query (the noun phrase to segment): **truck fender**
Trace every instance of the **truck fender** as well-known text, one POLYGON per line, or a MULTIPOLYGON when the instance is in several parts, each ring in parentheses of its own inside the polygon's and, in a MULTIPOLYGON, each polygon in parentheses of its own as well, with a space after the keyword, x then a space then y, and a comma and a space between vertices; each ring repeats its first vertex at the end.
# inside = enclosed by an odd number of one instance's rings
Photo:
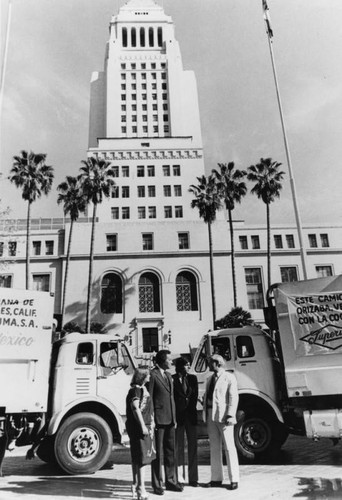
POLYGON ((118 426, 118 430, 121 436, 125 433, 125 425, 121 416, 116 407, 108 402, 108 400, 103 398, 98 398, 94 400, 90 398, 80 398, 65 406, 62 411, 54 414, 50 420, 48 426, 47 431, 47 435, 54 435, 57 431, 62 421, 67 414, 76 413, 72 411, 72 409, 85 404, 92 404, 101 405, 109 410, 114 416, 117 422, 118 426))
POLYGON ((284 423, 284 419, 281 411, 275 402, 266 394, 260 391, 252 389, 245 390, 241 389, 243 390, 239 390, 239 395, 252 395, 264 400, 273 410, 276 416, 280 423, 284 423))

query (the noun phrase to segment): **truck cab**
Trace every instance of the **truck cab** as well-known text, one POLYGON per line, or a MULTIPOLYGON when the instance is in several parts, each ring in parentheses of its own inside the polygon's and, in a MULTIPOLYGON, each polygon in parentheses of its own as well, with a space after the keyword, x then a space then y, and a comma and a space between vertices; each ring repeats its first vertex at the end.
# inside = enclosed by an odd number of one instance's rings
POLYGON ((203 336, 192 362, 191 372, 198 377, 200 400, 203 396, 206 378, 210 375, 207 359, 211 354, 219 354, 225 359, 225 369, 234 373, 237 379, 239 394, 238 423, 235 427, 235 438, 239 455, 251 460, 264 453, 271 447, 281 445, 286 438, 286 433, 283 427, 283 418, 279 407, 279 403, 282 396, 279 390, 280 363, 271 338, 257 326, 247 326, 240 328, 234 328, 212 331, 203 336))
POLYGON ((84 334, 73 332, 56 342, 53 347, 50 378, 50 387, 48 411, 47 437, 38 454, 45 462, 55 459, 64 470, 70 474, 95 472, 108 460, 114 442, 124 444, 127 440, 125 429, 125 401, 135 367, 135 363, 126 344, 117 336, 98 334, 84 334))

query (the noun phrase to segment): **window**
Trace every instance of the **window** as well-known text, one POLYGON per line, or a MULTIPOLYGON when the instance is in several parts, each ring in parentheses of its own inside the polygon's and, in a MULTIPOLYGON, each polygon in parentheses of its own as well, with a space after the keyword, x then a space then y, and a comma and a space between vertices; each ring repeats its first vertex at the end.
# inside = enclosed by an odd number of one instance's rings
POLYGON ((155 186, 148 186, 148 196, 151 197, 155 197, 156 195, 156 190, 155 186))
POLYGON ((166 78, 166 72, 162 72, 161 75, 161 77, 164 81, 166 78))
POLYGON ((167 84, 166 83, 162 83, 161 87, 162 89, 163 90, 167 90, 167 84))
POLYGON ((138 207, 138 219, 145 219, 146 217, 146 208, 144 207, 138 207))
POLYGON ((164 114, 163 117, 163 121, 166 122, 168 121, 168 115, 164 114))
POLYGON ((167 94, 165 93, 162 94, 162 99, 165 100, 167 100, 167 94))
POLYGON ((122 177, 129 177, 129 166, 122 166, 122 177))
POLYGON ((168 125, 164 125, 163 130, 164 128, 164 133, 168 133, 169 131, 169 126, 168 125))
POLYGON ((146 73, 141 73, 141 77, 144 81, 146 78, 146 73))
POLYGON ((158 107, 158 105, 157 104, 153 104, 152 106, 152 110, 155 111, 157 111, 158 107))
POLYGON ((147 104, 142 104, 142 109, 143 111, 147 111, 147 104))
POLYGON ((141 65, 141 69, 146 69, 146 63, 142 63, 141 65))
POLYGON ((120 276, 115 273, 110 272, 106 274, 102 279, 101 286, 101 303, 100 301, 101 312, 105 314, 116 313, 122 313, 122 307, 123 289, 122 280, 120 276))
POLYGON ((294 237, 291 233, 291 235, 286 235, 286 240, 288 249, 289 248, 293 248, 295 247, 294 242, 294 237))
POLYGON ((121 127, 121 131, 122 133, 126 133, 126 127, 121 127))
POLYGON ((76 361, 77 364, 86 365, 90 365, 93 363, 94 355, 94 345, 90 342, 83 342, 79 344, 77 348, 76 361))
POLYGON ((156 69, 156 63, 151 63, 151 69, 156 69))
POLYGON ((169 185, 164 185, 163 188, 164 196, 167 197, 171 197, 171 186, 169 185))
POLYGON ((119 219, 119 208, 117 207, 111 207, 111 219, 119 219))
POLYGON ((127 28, 123 28, 122 31, 122 43, 123 47, 127 47, 127 28))
POLYGON ((153 131, 154 133, 158 133, 159 129, 158 126, 153 126, 153 131))
POLYGON ((252 245, 252 249, 260 249, 260 243, 259 236, 257 235, 252 235, 251 238, 252 245))
POLYGON ((148 31, 149 45, 151 47, 155 46, 154 45, 154 32, 153 28, 150 27, 148 31))
POLYGON ((137 177, 144 177, 145 175, 145 173, 144 166, 137 166, 137 177))
MULTIPOLYGON (((131 73, 131 78, 132 80, 136 80, 136 73, 131 73)), ((132 69, 136 69, 134 68, 132 67, 132 69)))
POLYGON ((312 248, 317 248, 317 239, 315 234, 310 234, 308 235, 309 241, 309 246, 312 248))
POLYGON ((143 250, 153 250, 153 233, 144 233, 142 234, 143 250))
POLYGON ((163 171, 163 176, 170 176, 170 166, 168 165, 163 165, 162 169, 163 171))
POLYGON ((147 122, 147 115, 143 115, 142 117, 142 121, 145 122, 147 122))
POLYGON ((183 216, 183 207, 181 206, 175 206, 175 218, 182 218, 183 216))
POLYGON ((321 246, 327 248, 325 247, 329 247, 329 243, 328 234, 320 234, 321 244, 321 246))
POLYGON ((0 275, 0 288, 11 288, 12 286, 12 276, 10 275, 0 275))
POLYGON ((126 74, 125 73, 121 73, 121 78, 122 80, 126 80, 126 74))
POLYGON ((163 103, 163 110, 166 111, 168 110, 168 104, 167 103, 163 103))
POLYGON ((132 122, 137 122, 137 115, 132 115, 132 122))
POLYGON ((145 197, 145 186, 138 186, 137 189, 137 193, 139 198, 144 197, 145 197))
POLYGON ((112 187, 111 196, 113 198, 119 198, 119 191, 118 186, 114 186, 112 187))
POLYGON ((155 167, 152 165, 148 165, 147 168, 147 173, 148 177, 154 177, 155 175, 155 167))
POLYGON ((156 217, 156 208, 155 206, 152 206, 148 207, 148 218, 151 219, 155 219, 156 217))
POLYGON ((298 281, 297 268, 295 267, 282 267, 280 268, 281 274, 281 279, 282 283, 285 283, 294 282, 298 281))
POLYGON ((160 301, 159 280, 157 276, 153 273, 144 273, 139 280, 139 312, 160 312, 160 301))
POLYGON ((147 328, 142 328, 143 351, 144 352, 156 353, 159 349, 158 338, 158 328, 156 327, 151 327, 147 328))
POLYGON ((155 93, 152 94, 152 99, 155 100, 157 100, 157 94, 155 93))
POLYGON ((137 133, 137 128, 138 127, 134 126, 132 128, 132 133, 137 133))
POLYGON ((33 241, 33 255, 37 256, 41 255, 41 241, 33 241))
POLYGON ((142 83, 141 85, 141 89, 144 90, 148 89, 147 88, 147 87, 146 83, 142 83))
POLYGON ((126 68, 126 64, 125 63, 121 63, 121 69, 125 69, 126 68))
POLYGON ((173 175, 176 176, 180 176, 180 165, 173 165, 173 175))
POLYGON ((0 257, 4 256, 3 255, 4 247, 4 242, 0 242, 0 257))
POLYGON ((132 71, 134 69, 135 71, 136 67, 136 63, 132 63, 131 66, 132 71))
POLYGON ((196 278, 191 272, 187 271, 183 271, 178 274, 176 278, 176 295, 177 311, 198 311, 197 289, 196 278))
POLYGON ((137 97, 135 93, 133 93, 132 95, 131 93, 131 98, 132 100, 136 100, 136 96, 137 97))
POLYGON ((122 219, 129 219, 130 217, 130 208, 128 207, 122 207, 122 219))
POLYGON ((241 249, 248 249, 248 245, 247 236, 243 235, 244 236, 239 236, 239 240, 241 249))
POLYGON ((109 252, 113 251, 117 251, 117 234, 107 234, 106 237, 106 251, 109 252))
POLYGON ((53 255, 54 251, 54 241, 50 240, 46 241, 45 242, 45 254, 48 255, 53 255))
POLYGON ((274 235, 274 239, 275 247, 276 248, 278 249, 283 248, 282 237, 282 235, 274 235))
POLYGON ((185 232, 181 232, 179 233, 178 234, 178 243, 179 249, 188 249, 190 248, 189 241, 189 233, 185 232))
POLYGON ((332 266, 328 265, 323 265, 321 266, 315 266, 317 277, 324 277, 331 276, 333 275, 332 270, 332 266))
POLYGON ((121 105, 121 111, 126 111, 126 105, 121 105))
POLYGON ((147 94, 143 93, 145 94, 142 94, 142 100, 147 100, 147 94))
POLYGON ((129 198, 130 194, 130 190, 129 186, 122 186, 122 198, 129 198))
POLYGON ((158 121, 158 115, 153 115, 153 121, 158 121))
POLYGON ((11 256, 16 256, 17 250, 17 242, 15 241, 9 241, 8 246, 8 255, 11 256))
POLYGON ((157 73, 153 72, 151 74, 152 79, 156 79, 156 74, 157 73))
POLYGON ((182 196, 182 189, 181 185, 175 185, 174 188, 174 196, 178 197, 182 196))
POLYGON ((162 36, 162 28, 160 27, 159 26, 157 30, 157 34, 158 46, 161 47, 162 47, 162 41, 163 43, 162 36))
POLYGON ((152 87, 151 85, 152 89, 152 90, 156 90, 157 88, 157 84, 156 83, 152 83, 152 87))
POLYGON ((121 90, 126 90, 126 84, 121 84, 121 90))
POLYGON ((148 127, 146 126, 141 127, 143 128, 143 133, 147 133, 148 131, 148 127))
POLYGON ((167 218, 172 218, 172 207, 170 206, 165 206, 164 209, 164 217, 167 218))
POLYGON ((243 336, 239 335, 236 339, 237 353, 238 357, 241 358, 245 358, 254 357, 255 353, 253 342, 252 338, 248 336, 243 336))
POLYGON ((35 274, 37 275, 33 275, 33 285, 32 289, 38 291, 45 291, 49 292, 50 290, 50 275, 48 274, 35 274))
POLYGON ((125 94, 121 94, 121 99, 122 101, 126 101, 126 95, 125 94))
POLYGON ((134 82, 132 85, 131 83, 131 89, 135 91, 137 86, 136 85, 134 82))
POLYGON ((247 292, 248 305, 249 309, 260 309, 264 307, 263 290, 262 286, 261 269, 259 268, 245 268, 245 276, 247 292))

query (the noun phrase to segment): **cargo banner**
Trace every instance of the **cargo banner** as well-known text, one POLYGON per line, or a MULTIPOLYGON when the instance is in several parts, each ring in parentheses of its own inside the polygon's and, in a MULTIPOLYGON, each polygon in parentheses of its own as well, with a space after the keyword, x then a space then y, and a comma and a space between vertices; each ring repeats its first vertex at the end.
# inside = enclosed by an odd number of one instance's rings
POLYGON ((294 336, 295 346, 297 354, 314 354, 318 352, 325 353, 342 352, 342 292, 336 292, 300 295, 286 295, 287 302, 291 327, 294 336))

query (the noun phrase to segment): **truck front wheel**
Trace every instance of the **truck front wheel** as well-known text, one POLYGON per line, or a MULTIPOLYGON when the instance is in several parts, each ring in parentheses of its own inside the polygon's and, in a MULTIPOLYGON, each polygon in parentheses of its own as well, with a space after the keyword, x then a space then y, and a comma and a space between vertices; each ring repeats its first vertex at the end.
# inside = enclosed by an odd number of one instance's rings
POLYGON ((246 415, 246 417, 239 420, 235 427, 235 442, 238 453, 241 457, 249 461, 253 461, 268 451, 273 447, 273 428, 271 423, 261 418, 246 415))
POLYGON ((69 474, 86 474, 93 473, 100 469, 108 460, 112 450, 113 442, 111 430, 106 421, 100 417, 94 414, 85 412, 77 414, 71 416, 64 421, 57 433, 54 446, 56 459, 61 468, 69 474))

